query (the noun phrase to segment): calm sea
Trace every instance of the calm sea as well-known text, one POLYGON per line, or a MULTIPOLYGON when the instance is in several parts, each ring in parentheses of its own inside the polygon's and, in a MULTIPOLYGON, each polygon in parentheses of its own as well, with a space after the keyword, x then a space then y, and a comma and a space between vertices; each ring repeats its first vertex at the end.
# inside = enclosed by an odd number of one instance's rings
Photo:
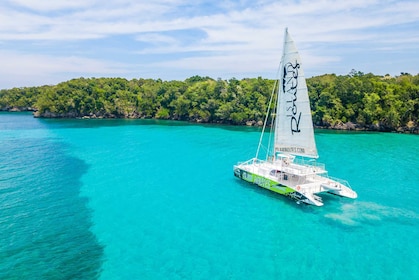
POLYGON ((316 138, 321 162, 325 163, 331 176, 347 179, 360 196, 355 200, 324 196, 325 207, 302 205, 239 180, 233 176, 232 167, 237 161, 244 161, 254 156, 259 137, 259 129, 146 120, 53 120, 36 119, 26 113, 0 113, 0 279, 419 279, 419 136, 381 133, 355 133, 316 131, 316 138))

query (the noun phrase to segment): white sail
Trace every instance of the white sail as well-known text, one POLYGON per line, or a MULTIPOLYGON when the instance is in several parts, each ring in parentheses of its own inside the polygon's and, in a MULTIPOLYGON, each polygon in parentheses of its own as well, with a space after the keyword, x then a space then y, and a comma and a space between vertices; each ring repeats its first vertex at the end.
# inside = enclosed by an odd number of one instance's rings
POLYGON ((318 157, 315 141, 311 112, 307 88, 303 70, 301 60, 293 40, 285 29, 285 33, 282 62, 281 63, 280 82, 278 90, 277 110, 277 114, 275 126, 275 152, 279 152, 287 154, 297 155, 314 158, 318 157))

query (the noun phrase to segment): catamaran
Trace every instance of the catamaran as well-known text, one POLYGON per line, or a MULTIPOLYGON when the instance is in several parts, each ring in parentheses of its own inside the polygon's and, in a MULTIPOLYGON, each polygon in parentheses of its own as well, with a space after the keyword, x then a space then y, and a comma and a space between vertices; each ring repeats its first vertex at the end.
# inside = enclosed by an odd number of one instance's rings
POLYGON ((261 135, 255 157, 245 162, 239 163, 233 167, 234 175, 246 181, 280 194, 287 196, 297 201, 317 206, 323 206, 323 201, 319 193, 327 193, 339 196, 355 199, 357 194, 345 180, 329 177, 324 164, 316 162, 318 155, 315 140, 310 106, 306 82, 302 68, 302 63, 294 42, 290 36, 287 29, 285 29, 283 53, 279 70, 279 77, 272 92, 261 135), (264 146, 264 135, 267 130, 269 115, 273 115, 268 139, 271 139, 268 145, 264 146), (266 150, 266 155, 264 159, 258 159, 262 145, 266 150), (270 110, 272 102, 276 103, 275 109, 270 110))

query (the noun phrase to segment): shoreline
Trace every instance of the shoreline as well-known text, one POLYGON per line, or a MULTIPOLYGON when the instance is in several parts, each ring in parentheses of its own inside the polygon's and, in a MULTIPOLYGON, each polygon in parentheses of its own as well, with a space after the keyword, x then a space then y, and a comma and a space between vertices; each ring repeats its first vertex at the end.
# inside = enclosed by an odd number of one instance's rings
MULTIPOLYGON (((91 113, 87 115, 79 114, 74 112, 64 113, 55 113, 47 112, 42 114, 38 113, 37 109, 31 107, 23 108, 11 107, 13 108, 0 108, 0 112, 32 112, 33 118, 60 119, 146 119, 165 120, 180 121, 192 123, 211 124, 219 124, 236 126, 259 127, 263 125, 259 120, 259 122, 251 120, 241 125, 239 125, 227 122, 211 122, 200 119, 178 119, 170 118, 166 119, 154 118, 146 118, 136 114, 126 116, 124 115, 116 115, 107 113, 98 115, 91 113)), ((327 124, 324 125, 314 124, 314 128, 319 129, 331 130, 352 131, 377 132, 402 133, 405 134, 419 134, 419 127, 411 126, 413 127, 399 127, 395 128, 382 126, 374 124, 368 125, 361 125, 356 123, 348 122, 347 123, 327 124)))

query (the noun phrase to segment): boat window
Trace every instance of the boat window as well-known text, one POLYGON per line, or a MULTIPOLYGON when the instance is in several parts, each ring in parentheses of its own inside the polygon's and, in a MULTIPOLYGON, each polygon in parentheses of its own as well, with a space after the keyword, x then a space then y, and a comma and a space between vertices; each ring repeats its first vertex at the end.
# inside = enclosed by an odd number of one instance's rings
POLYGON ((282 171, 278 170, 271 170, 270 173, 270 175, 274 176, 282 173, 282 171))

